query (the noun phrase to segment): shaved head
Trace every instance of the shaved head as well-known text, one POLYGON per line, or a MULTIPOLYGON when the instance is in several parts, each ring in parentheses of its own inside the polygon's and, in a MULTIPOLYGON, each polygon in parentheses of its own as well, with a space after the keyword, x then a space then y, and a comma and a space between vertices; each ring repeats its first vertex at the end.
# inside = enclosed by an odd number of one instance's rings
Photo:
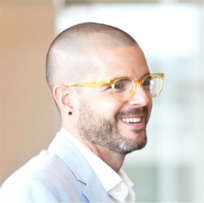
POLYGON ((82 23, 69 28, 64 31, 56 37, 51 46, 49 50, 47 55, 46 66, 46 74, 47 82, 51 90, 52 90, 55 85, 60 84, 67 82, 82 82, 87 75, 95 70, 94 61, 92 58, 94 51, 98 48, 109 48, 111 49, 119 47, 124 47, 133 46, 137 45, 136 41, 129 35, 123 31, 117 28, 110 26, 102 24, 94 23, 82 23))
POLYGON ((60 113, 62 127, 64 128, 82 142, 86 146, 97 155, 102 155, 102 160, 107 155, 107 162, 113 165, 109 161, 109 152, 113 152, 121 155, 122 157, 133 150, 140 149, 146 145, 146 124, 150 114, 152 103, 149 93, 140 84, 137 88, 137 94, 135 94, 127 101, 122 102, 117 100, 113 94, 118 93, 119 95, 126 94, 130 94, 136 86, 132 85, 123 86, 121 82, 113 87, 108 81, 122 77, 129 77, 138 79, 149 73, 148 66, 144 55, 137 43, 132 37, 120 29, 107 25, 95 23, 82 23, 69 28, 64 31, 56 37, 49 50, 47 55, 46 72, 48 85, 52 91, 53 96, 60 113), (105 81, 108 83, 91 88, 82 88, 79 86, 63 85, 63 83, 76 83, 105 81), (127 124, 126 119, 134 119, 138 120, 127 124))

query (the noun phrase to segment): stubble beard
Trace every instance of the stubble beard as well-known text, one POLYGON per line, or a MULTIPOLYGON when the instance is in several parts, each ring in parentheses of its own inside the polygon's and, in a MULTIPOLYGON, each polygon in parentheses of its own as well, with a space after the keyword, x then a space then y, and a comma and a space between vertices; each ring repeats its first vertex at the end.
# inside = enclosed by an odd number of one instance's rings
MULTIPOLYGON (((141 149, 145 146, 147 141, 146 134, 146 124, 144 129, 143 130, 145 134, 145 139, 137 143, 121 134, 117 126, 117 122, 112 122, 99 115, 92 110, 84 100, 80 101, 79 112, 78 128, 80 132, 81 137, 86 140, 94 144, 98 145, 116 153, 121 154, 127 154, 131 152, 136 150, 141 149)), ((120 112, 119 111, 118 115, 129 114, 130 116, 130 112, 124 112, 126 113, 120 112)), ((135 133, 140 133, 141 130, 134 130, 135 133)), ((147 112, 146 108, 141 110, 147 112)), ((117 119, 117 114, 116 117, 117 119)))

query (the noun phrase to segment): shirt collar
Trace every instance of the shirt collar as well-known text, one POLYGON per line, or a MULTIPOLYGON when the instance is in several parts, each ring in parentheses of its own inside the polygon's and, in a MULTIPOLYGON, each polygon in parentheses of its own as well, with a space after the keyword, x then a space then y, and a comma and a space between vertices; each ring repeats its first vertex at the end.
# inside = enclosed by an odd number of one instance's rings
POLYGON ((75 137, 63 128, 62 127, 59 133, 65 135, 75 146, 82 154, 87 161, 93 169, 96 174, 107 192, 109 191, 122 182, 124 182, 123 181, 124 176, 126 180, 132 187, 133 185, 133 184, 127 176, 123 171, 124 170, 120 170, 119 174, 118 174, 110 167, 104 162, 96 155, 84 145, 75 137))

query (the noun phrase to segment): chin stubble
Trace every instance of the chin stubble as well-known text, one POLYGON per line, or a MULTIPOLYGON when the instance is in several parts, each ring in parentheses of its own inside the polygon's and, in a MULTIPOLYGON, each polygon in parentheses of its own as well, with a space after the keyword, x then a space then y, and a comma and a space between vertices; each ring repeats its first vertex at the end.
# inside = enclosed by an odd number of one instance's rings
MULTIPOLYGON (((124 112, 119 112, 116 116, 115 122, 111 123, 110 121, 103 117, 95 113, 87 104, 87 102, 81 101, 80 100, 80 105, 79 112, 80 114, 78 122, 78 129, 79 127, 81 137, 86 140, 92 143, 108 149, 117 153, 122 154, 126 154, 139 149, 143 148, 146 144, 146 139, 139 143, 135 143, 130 139, 122 135, 119 130, 117 126, 118 118, 125 115, 125 116, 130 115, 137 115, 142 113, 146 115, 147 115, 147 110, 146 108, 134 109, 124 112)), ((141 133, 140 130, 135 130, 134 133, 141 133)), ((146 129, 143 129, 144 133, 146 134, 146 129)))

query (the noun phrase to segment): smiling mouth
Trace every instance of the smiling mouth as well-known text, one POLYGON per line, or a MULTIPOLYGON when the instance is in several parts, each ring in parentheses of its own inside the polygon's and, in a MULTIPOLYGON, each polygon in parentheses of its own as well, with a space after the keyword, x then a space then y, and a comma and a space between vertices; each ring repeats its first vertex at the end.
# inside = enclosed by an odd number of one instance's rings
POLYGON ((122 121, 125 123, 140 123, 141 121, 141 117, 136 117, 138 118, 122 118, 122 121))

